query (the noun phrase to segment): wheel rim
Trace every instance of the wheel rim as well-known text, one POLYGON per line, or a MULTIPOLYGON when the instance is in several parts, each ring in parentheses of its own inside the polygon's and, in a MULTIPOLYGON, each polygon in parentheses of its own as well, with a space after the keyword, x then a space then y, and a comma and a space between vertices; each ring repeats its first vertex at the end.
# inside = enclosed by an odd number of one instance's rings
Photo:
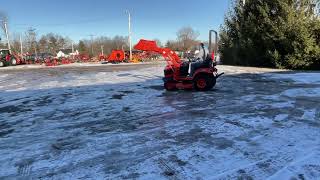
POLYGON ((197 86, 202 89, 206 87, 207 84, 205 79, 199 79, 197 82, 197 86))
POLYGON ((16 63, 16 59, 12 59, 12 64, 15 65, 16 65, 17 61, 16 63))

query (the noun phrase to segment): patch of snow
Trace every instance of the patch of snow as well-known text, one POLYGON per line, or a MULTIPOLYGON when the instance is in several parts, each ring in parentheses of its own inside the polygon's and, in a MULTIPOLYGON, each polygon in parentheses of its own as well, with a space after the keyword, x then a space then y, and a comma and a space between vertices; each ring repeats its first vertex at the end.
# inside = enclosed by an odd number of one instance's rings
POLYGON ((288 97, 320 97, 320 88, 296 88, 294 89, 290 89, 286 90, 280 94, 288 97))
POLYGON ((274 94, 276 95, 266 95, 261 97, 262 99, 269 100, 279 100, 280 96, 279 94, 274 94))
POLYGON ((161 113, 165 113, 174 112, 176 109, 168 106, 166 107, 164 107, 160 109, 160 111, 161 113))
POLYGON ((247 96, 243 96, 239 99, 242 101, 252 101, 258 96, 254 95, 245 95, 247 96))
MULTIPOLYGON (((156 78, 156 76, 162 76, 163 72, 163 67, 153 67, 151 68, 147 68, 142 72, 139 70, 133 70, 129 71, 131 75, 125 76, 119 76, 122 72, 110 72, 88 73, 82 75, 78 73, 68 73, 67 75, 55 77, 45 76, 37 77, 37 81, 31 80, 22 80, 15 83, 10 83, 10 85, 2 83, 0 86, 0 90, 11 91, 31 90, 56 88, 67 87, 75 87, 95 85, 116 84, 143 82, 148 80, 152 80, 156 78), (47 79, 51 78, 51 80, 47 79)), ((0 81, 8 81, 5 76, 0 77, 0 81)), ((35 75, 28 74, 30 75, 26 75, 27 78, 31 78, 35 75)), ((12 78, 16 78, 13 75, 12 78)), ((16 79, 20 79, 17 76, 16 79)))
POLYGON ((315 150, 310 152, 304 152, 306 153, 302 156, 297 157, 297 158, 290 162, 290 163, 279 170, 273 175, 268 178, 268 180, 289 179, 316 179, 316 177, 320 177, 320 172, 316 170, 320 167, 320 161, 318 157, 320 156, 319 151, 315 150))
POLYGON ((294 81, 295 83, 300 84, 320 84, 320 73, 301 73, 285 74, 269 73, 264 75, 273 79, 290 79, 294 81))
POLYGON ((271 104, 272 107, 277 108, 290 108, 288 107, 293 108, 295 106, 295 104, 294 106, 295 101, 289 101, 285 102, 275 102, 271 104))
POLYGON ((0 78, 5 78, 9 76, 8 74, 2 74, 1 73, 0 78))
POLYGON ((302 118, 302 119, 309 120, 316 120, 317 110, 318 109, 312 109, 310 110, 306 110, 303 115, 302 118))
POLYGON ((282 121, 288 118, 289 115, 287 114, 280 114, 278 115, 273 119, 277 121, 282 121))

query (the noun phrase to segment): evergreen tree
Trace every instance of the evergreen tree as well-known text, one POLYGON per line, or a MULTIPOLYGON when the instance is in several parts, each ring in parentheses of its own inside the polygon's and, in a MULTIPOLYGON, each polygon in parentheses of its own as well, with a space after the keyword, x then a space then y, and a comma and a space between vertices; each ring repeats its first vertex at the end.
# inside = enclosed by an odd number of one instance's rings
POLYGON ((246 4, 236 3, 232 12, 226 17, 224 26, 221 27, 219 47, 222 61, 226 64, 252 66, 258 66, 284 68, 297 69, 320 69, 320 44, 319 40, 320 34, 320 20, 314 16, 311 4, 311 0, 246 0, 246 4))
POLYGON ((80 40, 78 45, 79 51, 79 53, 83 54, 88 53, 88 50, 84 42, 85 41, 80 40))

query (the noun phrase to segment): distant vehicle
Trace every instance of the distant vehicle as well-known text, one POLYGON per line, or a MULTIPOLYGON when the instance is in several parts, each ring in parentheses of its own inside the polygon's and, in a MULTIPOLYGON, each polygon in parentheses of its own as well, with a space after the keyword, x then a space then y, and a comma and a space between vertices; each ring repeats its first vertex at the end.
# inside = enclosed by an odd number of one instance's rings
POLYGON ((17 64, 17 60, 15 56, 11 54, 9 50, 7 49, 0 49, 0 67, 9 66, 16 66, 17 64))
POLYGON ((44 60, 49 58, 53 58, 55 56, 53 54, 49 53, 39 53, 38 56, 39 59, 44 60))
POLYGON ((37 63, 38 63, 39 59, 37 55, 36 54, 32 54, 29 56, 29 60, 31 60, 32 64, 37 63))
POLYGON ((54 56, 50 53, 45 53, 31 54, 27 53, 25 56, 26 61, 27 59, 28 64, 40 64, 45 62, 45 60, 54 58, 54 56))

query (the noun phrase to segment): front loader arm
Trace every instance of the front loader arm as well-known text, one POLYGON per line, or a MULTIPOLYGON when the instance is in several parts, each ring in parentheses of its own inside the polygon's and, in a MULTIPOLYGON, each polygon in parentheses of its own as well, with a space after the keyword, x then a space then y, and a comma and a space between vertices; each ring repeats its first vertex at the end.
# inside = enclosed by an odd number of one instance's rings
POLYGON ((134 47, 134 49, 139 50, 145 51, 158 53, 162 55, 166 60, 168 64, 174 66, 175 68, 179 68, 181 64, 182 63, 180 58, 179 57, 175 52, 168 48, 162 48, 158 47, 155 41, 153 41, 141 39, 134 47))

